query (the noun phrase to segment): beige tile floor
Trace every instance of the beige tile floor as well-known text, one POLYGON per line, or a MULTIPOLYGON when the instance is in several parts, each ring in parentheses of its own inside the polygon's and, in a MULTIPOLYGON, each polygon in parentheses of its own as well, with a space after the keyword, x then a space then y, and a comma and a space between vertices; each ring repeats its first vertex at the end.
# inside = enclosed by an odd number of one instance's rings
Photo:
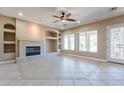
POLYGON ((124 84, 124 65, 112 63, 103 62, 101 61, 97 61, 80 58, 67 56, 61 55, 55 55, 53 56, 46 56, 39 58, 31 58, 27 60, 23 60, 17 64, 12 63, 10 64, 1 64, 0 67, 0 85, 3 86, 123 86, 124 84))

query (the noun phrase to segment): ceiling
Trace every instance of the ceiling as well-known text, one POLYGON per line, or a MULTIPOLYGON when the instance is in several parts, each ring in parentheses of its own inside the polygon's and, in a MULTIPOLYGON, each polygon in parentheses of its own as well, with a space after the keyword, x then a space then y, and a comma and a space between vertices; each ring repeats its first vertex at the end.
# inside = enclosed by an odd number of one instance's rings
POLYGON ((62 27, 63 23, 61 21, 56 23, 53 23, 54 19, 55 20, 57 19, 51 16, 54 15, 59 15, 60 17, 60 12, 59 14, 58 9, 62 9, 61 8, 51 7, 1 7, 0 10, 0 14, 2 15, 18 18, 23 19, 29 21, 35 22, 40 24, 43 25, 47 26, 61 30, 65 30, 68 29, 82 25, 87 24, 93 22, 99 21, 104 19, 124 14, 124 8, 118 7, 117 10, 113 11, 110 11, 111 7, 67 7, 63 8, 65 9, 71 13, 72 14, 71 18, 73 18, 81 22, 79 24, 76 20, 76 22, 65 22, 66 26, 63 26, 63 29, 62 27), (23 15, 24 16, 19 16, 18 13, 22 13, 23 15))

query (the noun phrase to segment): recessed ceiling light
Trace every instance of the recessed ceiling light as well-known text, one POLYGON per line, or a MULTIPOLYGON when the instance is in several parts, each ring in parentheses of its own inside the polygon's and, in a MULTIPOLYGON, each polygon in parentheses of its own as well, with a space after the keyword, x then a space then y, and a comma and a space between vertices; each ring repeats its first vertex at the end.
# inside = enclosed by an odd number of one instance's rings
POLYGON ((18 14, 19 16, 23 16, 23 13, 19 12, 18 14))
POLYGON ((78 24, 80 24, 80 21, 77 21, 78 24))

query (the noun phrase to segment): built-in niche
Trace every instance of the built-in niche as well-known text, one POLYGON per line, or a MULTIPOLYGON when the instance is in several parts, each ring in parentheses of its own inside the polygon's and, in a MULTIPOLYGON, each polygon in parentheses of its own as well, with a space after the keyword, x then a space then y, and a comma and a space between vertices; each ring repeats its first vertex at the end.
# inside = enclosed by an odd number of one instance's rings
POLYGON ((15 26, 13 24, 9 23, 5 24, 4 25, 4 29, 6 29, 15 30, 15 26))
POLYGON ((46 34, 47 37, 56 37, 57 39, 57 32, 51 31, 47 31, 46 34))
POLYGON ((8 32, 4 32, 4 41, 15 41, 15 33, 8 32))
POLYGON ((15 53, 15 44, 4 44, 4 53, 15 53))
POLYGON ((4 23, 4 30, 3 34, 4 38, 4 46, 3 44, 4 49, 4 53, 14 53, 15 51, 15 26, 14 25, 10 23, 6 23, 5 25, 4 23))
POLYGON ((58 48, 57 50, 58 46, 57 48, 58 38, 58 31, 46 31, 46 51, 47 53, 52 52, 57 52, 58 48))
POLYGON ((57 52, 57 39, 47 39, 46 42, 47 47, 47 51, 48 53, 51 52, 57 52))

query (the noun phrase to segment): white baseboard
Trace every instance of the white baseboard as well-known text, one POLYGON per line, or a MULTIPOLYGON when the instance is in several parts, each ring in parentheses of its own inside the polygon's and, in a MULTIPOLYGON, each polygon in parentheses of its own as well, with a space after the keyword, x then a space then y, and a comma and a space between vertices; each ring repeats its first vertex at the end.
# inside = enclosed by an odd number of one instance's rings
POLYGON ((99 59, 96 58, 83 56, 70 54, 62 53, 60 54, 71 56, 83 58, 87 58, 88 59, 100 61, 107 62, 107 60, 99 59))
POLYGON ((13 59, 12 60, 8 60, 0 61, 0 64, 11 63, 15 63, 17 61, 13 59))

